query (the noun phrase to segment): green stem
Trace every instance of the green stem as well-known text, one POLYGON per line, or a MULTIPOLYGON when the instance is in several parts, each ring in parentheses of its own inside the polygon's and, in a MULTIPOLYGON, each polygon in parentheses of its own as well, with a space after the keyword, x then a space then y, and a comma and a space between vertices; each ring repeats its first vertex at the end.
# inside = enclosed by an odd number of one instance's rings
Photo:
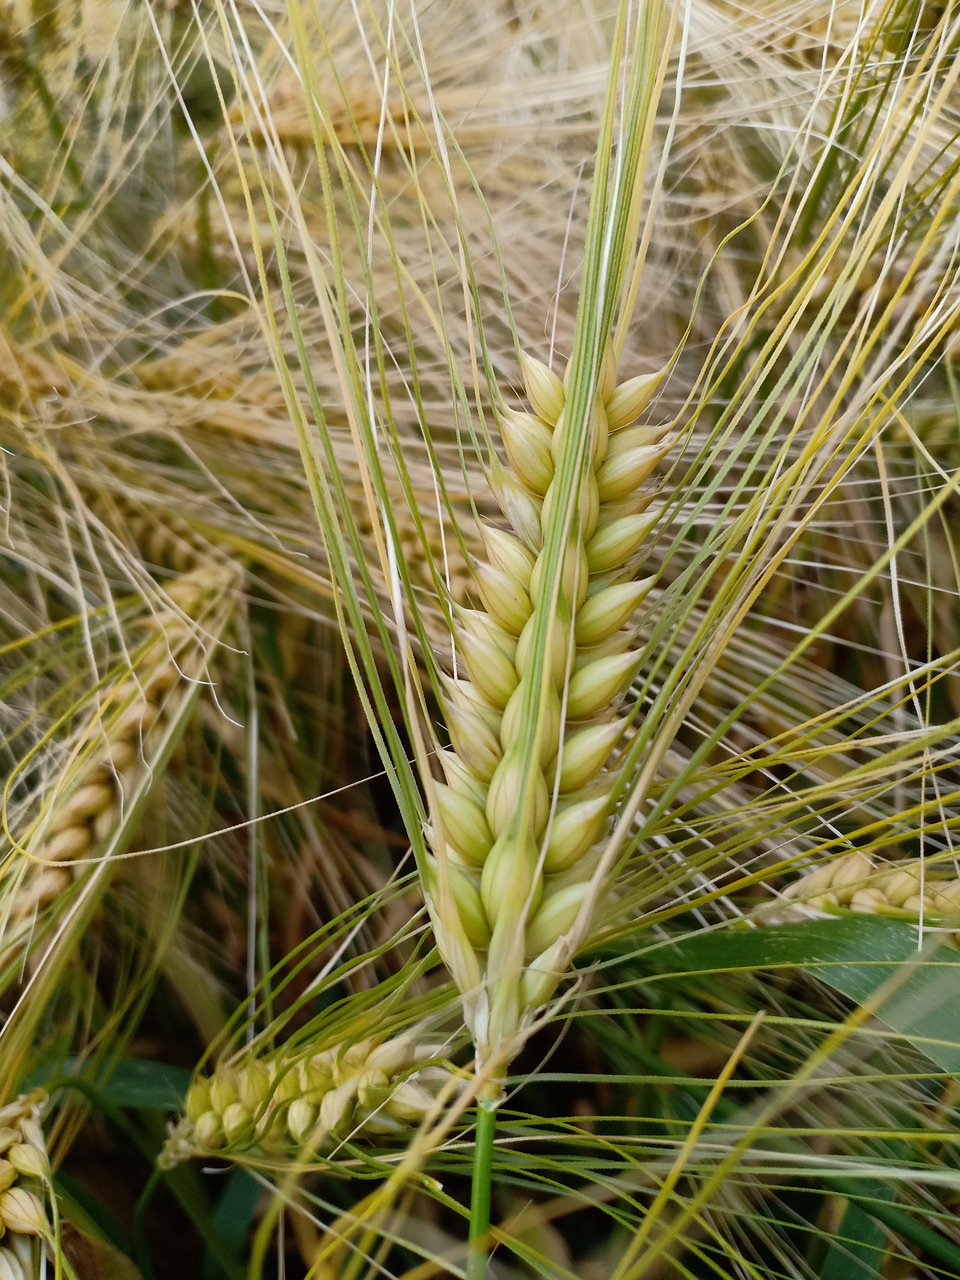
POLYGON ((466 1280, 487 1280, 488 1247, 489 1243, 492 1165, 497 1112, 499 1100, 481 1096, 478 1102, 472 1181, 468 1260, 466 1271, 466 1280))

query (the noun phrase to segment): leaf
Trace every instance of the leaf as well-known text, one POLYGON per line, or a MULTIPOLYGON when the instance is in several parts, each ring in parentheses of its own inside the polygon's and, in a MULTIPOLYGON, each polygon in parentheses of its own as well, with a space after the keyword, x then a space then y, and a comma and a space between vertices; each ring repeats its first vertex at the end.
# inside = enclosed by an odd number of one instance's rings
POLYGON ((828 1250, 819 1273, 822 1280, 875 1280, 879 1276, 885 1253, 885 1233, 875 1220, 856 1203, 848 1203, 837 1235, 830 1239, 828 1250))
POLYGON ((125 1059, 116 1064, 99 1091, 104 1101, 115 1107, 172 1111, 180 1110, 191 1079, 190 1071, 172 1064, 140 1059, 125 1059))
POLYGON ((737 970, 769 970, 787 967, 803 969, 861 1005, 871 1004, 875 1017, 908 1040, 944 1071, 960 1072, 960 1005, 955 996, 960 987, 960 953, 942 944, 919 951, 917 928, 877 917, 851 916, 839 919, 760 928, 705 932, 659 945, 643 953, 644 961, 669 965, 671 978, 694 972, 716 973, 737 970))

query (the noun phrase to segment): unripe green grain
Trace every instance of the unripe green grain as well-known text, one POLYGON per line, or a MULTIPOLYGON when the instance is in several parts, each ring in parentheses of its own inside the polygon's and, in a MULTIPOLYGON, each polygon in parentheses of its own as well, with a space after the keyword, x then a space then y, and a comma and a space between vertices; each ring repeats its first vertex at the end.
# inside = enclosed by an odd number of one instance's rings
MULTIPOLYGON (((561 573, 561 587, 567 602, 574 602, 574 607, 579 608, 586 596, 589 584, 589 568, 582 540, 575 538, 570 541, 565 549, 561 573)), ((541 557, 533 571, 530 582, 530 595, 535 605, 539 600, 541 590, 543 558, 541 557)))
POLYGON ((597 474, 597 485, 601 504, 618 501, 626 497, 646 479, 670 449, 670 443, 655 445, 647 445, 617 453, 611 452, 597 474))
POLYGON ((503 650, 486 631, 478 626, 465 625, 459 636, 459 646, 470 680, 493 706, 501 709, 506 706, 520 679, 516 667, 503 650))
POLYGON ((542 546, 541 501, 530 494, 526 488, 494 459, 489 476, 491 487, 502 512, 512 527, 530 550, 537 554, 542 546))
POLYGON ((535 910, 542 894, 542 881, 535 873, 537 861, 537 849, 532 839, 526 834, 520 844, 507 830, 495 843, 481 872, 481 896, 488 920, 495 922, 505 902, 513 904, 529 903, 531 911, 535 910))
POLYGON ((605 794, 577 800, 558 809, 550 826, 547 845, 544 856, 544 871, 549 874, 565 871, 579 861, 602 836, 607 820, 609 797, 605 794))
POLYGON ((499 736, 487 717, 480 714, 472 707, 459 703, 448 697, 444 712, 454 750, 475 777, 485 784, 489 782, 502 755, 499 736))
MULTIPOLYGON (((490 829, 495 837, 502 833, 515 816, 521 801, 521 794, 527 774, 524 761, 517 747, 511 747, 498 766, 490 783, 486 809, 486 814, 490 829)), ((529 823, 535 839, 539 838, 546 824, 549 807, 549 797, 543 775, 536 771, 530 780, 529 805, 529 823)))
POLYGON ((659 520, 656 514, 636 514, 601 523, 585 548, 589 574, 601 574, 620 568, 635 555, 659 520))
POLYGON ((542 903, 527 926, 525 937, 526 953, 531 958, 539 955, 574 925, 589 891, 589 883, 566 887, 553 894, 545 893, 542 903))
MULTIPOLYGON (((564 681, 569 659, 569 643, 570 631, 568 610, 561 605, 549 623, 547 648, 544 660, 546 669, 554 683, 559 687, 564 681)), ((527 678, 530 661, 534 650, 535 628, 532 618, 521 634, 517 650, 516 667, 522 681, 527 678)))
POLYGON ((613 704, 628 686, 636 670, 637 660, 633 651, 587 662, 581 669, 574 671, 569 680, 567 696, 567 714, 570 719, 579 720, 594 716, 613 704))
POLYGON ((520 364, 527 397, 534 411, 544 422, 555 424, 564 407, 566 395, 561 378, 546 365, 534 357, 520 353, 520 364))
POLYGON ((534 494, 542 498, 554 477, 554 459, 551 452, 551 432, 544 424, 531 414, 505 409, 497 418, 502 440, 509 460, 520 481, 534 494))
MULTIPOLYGON (((540 701, 541 729, 539 737, 539 766, 542 770, 555 753, 555 749, 560 730, 561 705, 557 685, 551 680, 545 696, 540 701)), ((521 682, 504 711, 501 727, 501 743, 505 750, 518 740, 523 710, 524 687, 521 682)))
POLYGON ((486 818, 485 807, 471 797, 459 793, 447 785, 438 782, 434 784, 443 824, 444 834, 466 861, 477 867, 482 866, 493 843, 494 838, 486 818))
POLYGON ((510 634, 519 635, 532 612, 533 606, 529 594, 514 578, 489 563, 476 566, 474 574, 483 603, 495 622, 510 634))
POLYGON ((607 587, 587 599, 576 615, 575 635, 577 646, 592 646, 607 640, 626 623, 649 592, 655 579, 651 577, 639 581, 622 583, 607 587))
POLYGON ((630 425, 645 409, 662 383, 667 372, 666 367, 654 373, 640 375, 625 381, 615 388, 605 405, 607 418, 610 431, 615 432, 630 425))
POLYGON ((561 794, 579 790, 592 780, 606 764, 615 745, 620 739, 626 720, 618 719, 605 724, 593 724, 570 734, 564 739, 558 777, 556 759, 546 767, 545 772, 549 787, 554 785, 561 794))
POLYGON ((532 571, 535 563, 535 557, 523 542, 507 533, 492 526, 484 525, 481 529, 481 537, 490 563, 514 579, 521 587, 528 588, 532 571))

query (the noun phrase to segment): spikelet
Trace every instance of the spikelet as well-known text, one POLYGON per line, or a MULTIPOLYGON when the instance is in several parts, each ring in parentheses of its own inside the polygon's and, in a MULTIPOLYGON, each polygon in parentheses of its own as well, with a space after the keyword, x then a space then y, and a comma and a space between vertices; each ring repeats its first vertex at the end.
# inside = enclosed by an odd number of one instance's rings
POLYGON ((772 911, 764 911, 759 918, 763 923, 778 924, 806 918, 813 912, 828 914, 846 910, 864 914, 879 914, 912 922, 923 918, 925 924, 949 929, 951 920, 960 917, 960 879, 945 876, 935 868, 921 868, 916 859, 876 869, 866 855, 855 852, 832 860, 807 872, 785 889, 781 901, 772 911))
POLYGON ((453 1070, 439 1063, 441 1049, 410 1033, 390 1039, 372 1037, 344 1046, 296 1055, 279 1053, 266 1060, 248 1055, 220 1065, 211 1076, 197 1078, 188 1091, 184 1116, 172 1127, 157 1164, 166 1169, 197 1155, 227 1158, 258 1152, 266 1156, 320 1154, 360 1130, 365 1137, 401 1132, 420 1123, 434 1109, 438 1092, 458 1079, 453 1070))
POLYGON ((4 879, 8 895, 3 903, 3 956, 7 956, 30 934, 36 914, 57 899, 98 853, 107 848, 138 790, 149 780, 149 764, 155 747, 198 687, 211 635, 225 622, 218 603, 236 589, 236 570, 215 562, 178 578, 166 588, 169 604, 144 623, 147 635, 133 666, 102 691, 100 708, 83 733, 89 747, 81 752, 50 805, 6 865, 4 879), (190 620, 202 617, 202 632, 190 620))
POLYGON ((644 513, 652 495, 639 489, 672 446, 663 429, 633 425, 662 382, 663 372, 617 383, 612 348, 607 349, 589 425, 589 461, 555 584, 547 580, 545 548, 567 518, 553 480, 568 435, 565 381, 541 362, 525 354, 521 360, 530 412, 502 411, 496 415, 510 471, 495 459, 488 477, 509 528, 483 527, 485 558, 474 566, 474 610, 457 613, 454 637, 460 663, 457 680, 446 681, 443 711, 453 750, 440 757, 447 785, 437 786, 429 836, 436 860, 426 876, 427 895, 443 955, 464 995, 467 1016, 478 1047, 507 1043, 552 994, 570 959, 563 949, 586 900, 596 861, 594 853, 610 824, 624 721, 615 718, 616 708, 637 671, 630 621, 653 586, 653 577, 636 580, 635 567, 658 517, 644 513), (524 760, 524 718, 533 706, 539 719, 539 773, 524 760), (549 607, 543 685, 533 687, 538 620, 549 607))
POLYGON ((0 1276, 5 1280, 31 1280, 41 1272, 43 1247, 53 1242, 53 1232, 47 1209, 50 1184, 50 1168, 41 1123, 46 1097, 41 1091, 23 1095, 0 1109, 0 1250, 0 1276))

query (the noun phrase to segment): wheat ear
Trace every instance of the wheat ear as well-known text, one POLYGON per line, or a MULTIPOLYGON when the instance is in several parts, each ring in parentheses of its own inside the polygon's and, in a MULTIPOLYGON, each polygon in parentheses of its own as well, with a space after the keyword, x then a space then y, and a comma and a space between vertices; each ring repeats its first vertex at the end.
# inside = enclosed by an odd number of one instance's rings
POLYGON ((473 571, 479 608, 457 611, 454 639, 465 674, 445 680, 443 709, 452 748, 440 755, 445 780, 435 783, 427 887, 442 953, 467 999, 467 1015, 478 1046, 506 1044, 552 995, 568 963, 567 940, 586 902, 618 787, 617 747, 626 723, 615 711, 638 669, 631 618, 652 587, 653 579, 636 577, 640 554, 658 518, 648 511, 654 490, 642 487, 673 443, 664 428, 634 425, 662 381, 662 371, 617 384, 612 349, 607 348, 592 408, 587 460, 572 521, 554 483, 557 458, 570 445, 564 382, 542 362, 525 356, 521 365, 531 412, 501 411, 497 422, 510 467, 494 466, 492 485, 510 528, 484 527, 485 558, 473 571), (551 601, 544 663, 534 665, 535 607, 545 592, 551 601), (560 525, 564 544, 557 582, 547 581, 545 552, 560 525), (537 768, 528 769, 529 721, 534 718, 537 768))
POLYGON ((85 730, 84 739, 89 742, 51 804, 26 837, 20 857, 22 875, 4 904, 3 956, 26 941, 36 915, 67 890, 75 877, 118 828, 134 794, 145 781, 150 765, 151 747, 180 713, 185 700, 194 692, 206 660, 205 646, 191 617, 209 614, 209 606, 235 587, 236 571, 222 564, 201 567, 171 583, 166 590, 168 604, 143 623, 149 634, 137 656, 136 664, 103 691, 103 706, 85 730))
POLYGON ((374 1037, 317 1052, 292 1054, 282 1052, 263 1059, 248 1054, 219 1066, 211 1076, 197 1079, 188 1092, 184 1116, 171 1130, 157 1163, 167 1169, 192 1156, 215 1154, 225 1158, 258 1149, 268 1155, 323 1152, 361 1129, 367 1135, 401 1132, 420 1123, 435 1109, 438 1091, 455 1083, 456 1073, 439 1062, 443 1050, 411 1033, 389 1039, 374 1037))
POLYGON ((760 918, 766 923, 783 923, 808 917, 811 911, 826 913, 848 910, 862 914, 878 914, 911 921, 948 920, 960 916, 960 879, 939 874, 936 868, 922 868, 916 859, 876 868, 864 853, 853 852, 812 869, 788 886, 783 894, 784 905, 777 904, 772 913, 763 912, 760 918))
POLYGON ((41 1123, 46 1097, 41 1091, 23 1095, 0 1110, 0 1280, 30 1280, 43 1273, 41 1252, 46 1244, 52 1245, 54 1235, 46 1207, 51 1179, 49 1161, 41 1123))

